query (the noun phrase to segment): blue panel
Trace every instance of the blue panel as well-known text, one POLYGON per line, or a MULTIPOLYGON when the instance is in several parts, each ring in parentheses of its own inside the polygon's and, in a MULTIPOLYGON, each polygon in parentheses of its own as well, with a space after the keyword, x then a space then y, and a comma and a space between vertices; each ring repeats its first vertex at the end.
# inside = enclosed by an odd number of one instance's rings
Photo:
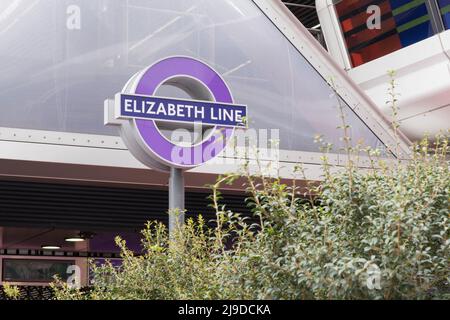
POLYGON ((394 17, 396 23, 398 27, 411 21, 424 16, 428 15, 428 13, 427 8, 425 4, 421 4, 423 5, 418 6, 413 9, 407 11, 396 15, 394 17))
POLYGON ((427 38, 432 34, 432 28, 430 23, 429 21, 412 28, 400 33, 400 39, 403 47, 405 47, 418 42, 427 38))
MULTIPOLYGON (((405 47, 425 39, 434 34, 429 20, 417 26, 411 28, 407 30, 400 33, 400 39, 403 47, 405 47)), ((412 9, 394 16, 395 22, 396 20, 397 27, 401 27, 401 26, 428 15, 427 5, 423 4, 412 9)))
MULTIPOLYGON (((443 22, 446 29, 450 29, 450 12, 446 12, 448 13, 442 14, 442 16, 443 22)), ((450 6, 450 0, 439 0, 438 2, 441 12, 444 7, 450 6)))
POLYGON ((392 9, 395 9, 400 7, 413 1, 409 0, 391 0, 390 3, 392 9))
POLYGON ((445 28, 448 29, 450 29, 450 12, 442 16, 445 28))

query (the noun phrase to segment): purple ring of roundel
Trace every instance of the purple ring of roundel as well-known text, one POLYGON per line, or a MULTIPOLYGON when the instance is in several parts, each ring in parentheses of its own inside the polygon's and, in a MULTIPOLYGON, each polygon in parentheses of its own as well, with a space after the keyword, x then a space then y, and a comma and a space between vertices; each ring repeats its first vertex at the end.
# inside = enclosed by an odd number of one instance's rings
MULTIPOLYGON (((191 167, 200 165, 218 155, 225 147, 226 143, 233 133, 234 128, 220 126, 216 126, 213 134, 201 143, 190 147, 184 147, 176 145, 172 143, 162 136, 153 120, 149 120, 135 119, 137 129, 145 143, 150 149, 154 153, 160 158, 171 164, 186 167, 191 167), (172 152, 173 148, 184 155, 188 154, 189 163, 176 163, 172 158, 172 152), (204 150, 211 151, 204 154, 204 150)), ((217 102, 228 103, 233 103, 231 93, 222 78, 211 68, 207 65, 197 60, 187 57, 171 57, 160 61, 148 68, 139 81, 135 93, 145 95, 153 95, 158 86, 165 80, 170 77, 179 76, 189 76, 200 81, 209 88, 214 98, 217 102)))

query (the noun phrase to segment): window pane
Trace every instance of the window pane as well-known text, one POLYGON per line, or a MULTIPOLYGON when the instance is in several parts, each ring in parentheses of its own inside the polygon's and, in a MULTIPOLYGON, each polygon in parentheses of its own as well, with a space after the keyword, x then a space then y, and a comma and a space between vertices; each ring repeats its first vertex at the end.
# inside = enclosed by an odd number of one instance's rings
POLYGON ((443 19, 444 25, 446 29, 450 29, 450 0, 438 0, 439 8, 443 19))
POLYGON ((36 259, 31 260, 29 259, 3 259, 3 275, 2 277, 3 281, 18 282, 53 282, 55 274, 57 276, 62 280, 67 280, 69 274, 67 272, 69 266, 74 265, 75 261, 60 261, 36 259))
POLYGON ((335 6, 352 64, 355 67, 393 52, 430 37, 434 34, 425 0, 393 0, 377 1, 376 5, 380 10, 380 17, 381 23, 379 27, 375 26, 373 23, 375 15, 374 10, 367 13, 369 6, 375 2, 371 0, 344 0, 334 5, 335 6))

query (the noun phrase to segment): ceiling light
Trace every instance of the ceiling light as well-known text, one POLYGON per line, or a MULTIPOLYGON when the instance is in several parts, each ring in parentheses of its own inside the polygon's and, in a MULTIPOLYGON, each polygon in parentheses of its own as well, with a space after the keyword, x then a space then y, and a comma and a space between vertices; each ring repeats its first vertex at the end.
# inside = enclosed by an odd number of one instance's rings
POLYGON ((78 236, 73 236, 75 237, 71 237, 65 238, 65 241, 70 242, 82 242, 86 240, 82 237, 78 236))
POLYGON ((56 250, 61 249, 61 247, 56 245, 42 245, 41 247, 42 249, 51 250, 56 250))

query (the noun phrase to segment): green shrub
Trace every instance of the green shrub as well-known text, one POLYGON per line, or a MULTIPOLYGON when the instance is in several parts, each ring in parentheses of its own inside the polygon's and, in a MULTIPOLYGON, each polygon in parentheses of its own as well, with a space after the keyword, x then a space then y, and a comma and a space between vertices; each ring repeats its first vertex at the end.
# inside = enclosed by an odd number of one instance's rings
POLYGON ((3 285, 3 291, 4 293, 6 298, 10 300, 18 300, 20 297, 20 291, 18 287, 10 284, 6 282, 4 282, 3 285))
MULTIPOLYGON (((450 181, 447 136, 439 136, 431 147, 427 138, 412 148, 410 160, 405 161, 380 159, 380 151, 353 145, 349 136, 342 105, 339 101, 346 165, 339 171, 333 171, 326 157, 332 146, 325 144, 323 150, 323 181, 303 187, 281 183, 280 179, 251 174, 247 164, 242 172, 220 177, 212 188, 211 202, 216 211, 215 227, 209 227, 201 217, 194 221, 190 219, 169 237, 166 227, 159 222, 149 222, 143 232, 143 255, 133 255, 122 239, 117 238, 123 260, 122 267, 116 268, 109 263, 102 266, 93 266, 94 284, 89 291, 72 290, 59 281, 53 284, 57 299, 449 299, 449 213, 450 181), (225 183, 231 183, 241 176, 246 177, 246 186, 254 216, 260 222, 256 224, 220 205, 220 187, 225 183), (371 165, 367 170, 357 169, 361 154, 366 154, 371 165)), ((394 117, 393 128, 397 137, 395 83, 392 79, 389 93, 394 117)), ((305 173, 299 166, 296 171, 305 173)))
MULTIPOLYGON (((61 283, 53 284, 58 299, 406 299, 449 298, 449 211, 450 181, 447 139, 440 137, 431 153, 426 139, 414 147, 412 159, 406 162, 384 162, 378 159, 372 160, 373 168, 364 172, 350 165, 339 173, 329 174, 329 165, 324 167, 324 181, 307 189, 282 184, 280 180, 246 174, 249 197, 255 215, 261 221, 258 226, 249 224, 246 219, 220 205, 219 187, 224 183, 232 183, 239 175, 222 176, 213 187, 212 203, 217 212, 216 227, 208 228, 201 216, 195 221, 191 219, 170 238, 164 224, 150 221, 143 233, 143 255, 135 255, 127 249, 124 241, 117 237, 117 243, 122 251, 123 265, 118 269, 108 263, 103 266, 93 266, 94 284, 90 291, 84 292, 69 289, 61 283), (379 272, 379 284, 375 278, 379 272)), ((375 153, 371 150, 366 150, 371 156, 375 153)))

